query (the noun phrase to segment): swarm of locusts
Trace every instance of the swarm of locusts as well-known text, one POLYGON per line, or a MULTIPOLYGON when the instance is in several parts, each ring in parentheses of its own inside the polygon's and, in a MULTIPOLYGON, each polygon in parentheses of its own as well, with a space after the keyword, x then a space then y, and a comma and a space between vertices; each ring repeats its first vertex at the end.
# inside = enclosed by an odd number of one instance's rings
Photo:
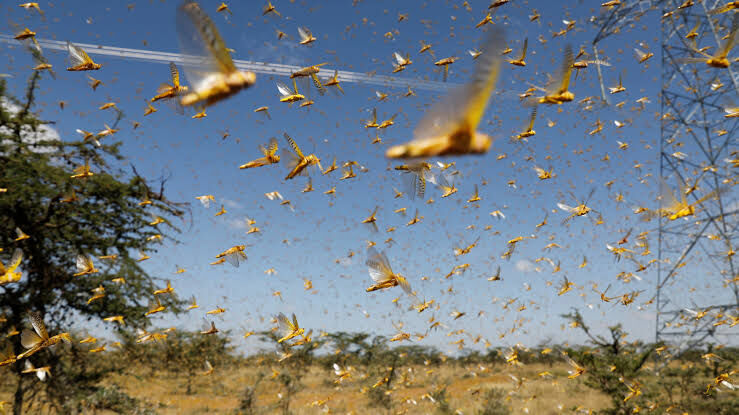
MULTIPOLYGON (((668 279, 689 265, 699 267, 687 253, 676 264, 655 255, 653 243, 667 244, 656 227, 692 226, 689 232, 708 232, 699 245, 721 245, 720 254, 705 256, 731 264, 735 245, 728 219, 736 213, 735 191, 739 161, 735 138, 726 149, 710 143, 699 150, 711 157, 712 164, 692 161, 685 137, 704 125, 675 133, 660 162, 679 166, 671 177, 655 177, 637 146, 651 151, 651 145, 623 135, 651 101, 630 95, 646 86, 630 84, 633 74, 612 68, 625 62, 644 72, 657 62, 644 38, 623 57, 610 61, 598 46, 574 48, 570 41, 585 23, 567 19, 544 28, 545 14, 532 8, 524 21, 504 14, 513 7, 528 8, 526 1, 495 0, 468 26, 455 25, 450 40, 469 34, 476 39, 455 54, 444 50, 437 28, 422 32, 429 37, 410 47, 403 41, 414 18, 430 28, 433 21, 398 12, 396 26, 382 29, 380 42, 396 51, 376 60, 387 73, 367 75, 367 79, 385 79, 401 92, 374 90, 352 119, 353 130, 370 138, 343 137, 335 149, 356 145, 362 156, 349 160, 320 151, 306 126, 327 117, 322 105, 337 99, 343 107, 359 91, 347 87, 357 74, 336 68, 340 58, 308 61, 307 56, 334 39, 317 26, 286 15, 287 2, 267 2, 253 11, 259 22, 290 22, 292 29, 276 29, 277 42, 288 42, 300 66, 280 65, 280 72, 259 78, 231 53, 215 22, 235 26, 239 12, 256 8, 249 2, 205 6, 186 0, 176 7, 175 20, 181 55, 173 54, 160 88, 147 90, 145 121, 161 116, 156 106, 168 102, 188 122, 207 117, 206 110, 252 97, 263 86, 272 93, 271 102, 257 102, 247 110, 259 125, 278 125, 274 134, 245 138, 258 152, 242 158, 239 165, 218 166, 261 187, 275 171, 282 187, 264 189, 251 205, 298 218, 281 244, 280 253, 326 229, 328 221, 351 203, 363 211, 331 230, 331 238, 349 252, 332 262, 337 278, 322 287, 307 264, 295 276, 303 288, 277 286, 281 262, 248 277, 248 286, 269 285, 272 299, 286 309, 272 317, 273 328, 265 332, 280 350, 276 367, 315 343, 309 312, 294 301, 297 294, 319 294, 327 304, 346 299, 325 295, 330 289, 388 303, 382 318, 361 310, 368 322, 395 329, 391 342, 420 341, 438 330, 449 329, 450 349, 493 344, 489 321, 510 325, 496 334, 502 344, 514 336, 529 334, 534 320, 551 311, 547 301, 523 299, 527 292, 572 302, 580 295, 588 310, 649 309, 655 299, 642 294, 653 268, 670 266, 668 279), (628 178, 617 173, 600 183, 590 180, 586 187, 568 182, 566 191, 554 190, 572 170, 572 160, 586 158, 604 172, 619 169, 628 162, 638 183, 621 186, 628 178), (604 291, 578 277, 599 265, 618 269, 604 291), (574 136, 563 125, 566 111, 580 118, 599 108, 603 110, 574 136), (439 96, 428 100, 416 94, 421 77, 445 86, 439 96), (389 181, 400 180, 386 203, 367 203, 389 181), (328 203, 327 219, 300 204, 307 197, 328 203), (411 246, 423 249, 423 264, 416 266, 399 252, 411 246), (420 100, 419 111, 387 111, 386 104, 420 100), (525 114, 513 134, 503 134, 501 125, 514 119, 512 107, 525 114), (648 206, 640 206, 638 185, 659 188, 648 206), (305 126, 289 124, 279 114, 304 114, 305 126), (534 205, 541 214, 530 218, 516 203, 534 205), (350 184, 371 176, 356 195, 349 194, 350 184), (466 287, 483 282, 493 293, 471 292, 466 287), (521 91, 495 89, 509 77, 521 91), (415 333, 405 330, 411 320, 429 323, 415 333), (379 157, 385 165, 376 167, 363 158, 367 153, 379 157), (364 263, 361 281, 346 270, 364 263), (502 286, 515 280, 517 295, 508 296, 502 286), (483 333, 475 335, 470 320, 477 314, 483 333), (530 272, 542 275, 539 287, 525 278, 530 272), (595 247, 594 234, 607 234, 608 241, 595 247), (414 126, 409 138, 395 132, 403 126, 414 126), (613 224, 624 218, 637 224, 621 228, 613 224), (613 283, 624 288, 616 295, 606 295, 613 283), (464 230, 446 231, 459 221, 464 223, 464 230), (552 149, 561 144, 568 154, 556 155, 552 149), (729 155, 722 160, 713 154, 726 150, 729 155), (548 133, 561 142, 544 141, 548 133), (456 244, 443 254, 446 241, 456 244), (551 51, 551 61, 538 58, 551 51)), ((681 23, 677 34, 691 57, 679 60, 685 71, 705 74, 706 85, 681 85, 686 90, 725 91, 726 74, 736 70, 737 57, 732 54, 739 35, 739 1, 687 1, 665 12, 661 19, 677 19, 699 7, 716 6, 705 12, 709 20, 694 27, 681 23), (729 24, 717 25, 718 17, 729 13, 729 24)), ((64 347, 63 343, 96 344, 97 338, 76 339, 53 321, 54 303, 27 310, 26 321, 0 342, 0 366, 19 365, 45 383, 54 373, 54 366, 33 367, 34 359, 64 347)), ((25 245, 31 237, 19 225, 9 239, 15 246, 0 247, 0 287, 12 287, 37 274, 34 252, 25 245)), ((106 83, 91 76, 126 69, 100 59, 88 44, 65 42, 69 65, 63 75, 79 77, 95 91, 106 83)), ((208 259, 199 269, 251 272, 260 238, 251 243, 231 241, 207 250, 208 259)), ((670 327, 730 328, 739 325, 737 308, 696 307, 676 311, 670 327)), ((81 246, 68 275, 83 282, 98 277, 124 253, 88 252, 81 246)), ((139 316, 151 323, 172 311, 168 299, 176 299, 178 281, 174 278, 148 290, 148 303, 139 316)), ((234 321, 224 304, 200 310, 197 291, 183 312, 205 314, 200 336, 224 336, 223 320, 234 321)), ((78 201, 98 173, 92 156, 66 171, 79 188, 48 197, 61 203, 78 201)), ((189 195, 196 208, 209 213, 211 221, 230 220, 240 204, 209 190, 215 194, 189 195)), ((55 75, 41 48, 45 43, 38 32, 20 26, 12 39, 26 45, 34 60, 33 71, 55 75)), ((84 298, 73 298, 92 308, 107 301, 110 292, 128 291, 128 275, 90 284, 84 298)), ((737 101, 701 101, 700 112, 712 111, 729 126, 708 132, 717 138, 736 133, 737 101)), ((274 222, 252 215, 229 222, 251 238, 274 237, 274 222)), ((412 386, 415 368, 399 376, 392 365, 363 393, 380 388, 387 396, 395 392, 395 381, 412 386)), ((556 353, 571 369, 558 380, 573 383, 592 375, 586 359, 572 357, 563 349, 556 353)), ((336 390, 369 377, 338 358, 331 366, 336 390)), ((96 133, 77 128, 85 148, 98 148, 120 130, 115 123, 96 133)), ((499 357, 511 371, 521 366, 525 347, 511 342, 499 357)), ((139 202, 144 223, 152 227, 168 224, 148 199, 139 202)), ((623 376, 617 377, 625 402, 640 400, 641 383, 623 376)), ((718 374, 708 390, 734 391, 738 375, 734 371, 718 374)), ((137 343, 167 342, 168 332, 138 329, 137 343)), ((663 122, 684 105, 677 97, 663 96, 663 122)), ((100 321, 123 330, 128 322, 120 310, 100 317, 100 321)), ((217 376, 220 369, 212 356, 203 356, 203 376, 217 376)), ((732 265, 722 272, 725 286, 736 290, 739 277, 732 265)), ((122 114, 119 100, 108 98, 97 110, 122 114)), ((597 5, 606 14, 633 2, 614 0, 597 5)), ((43 16, 43 3, 22 3, 23 12, 43 16)), ((458 1, 458 13, 473 13, 473 2, 458 1)), ((512 375, 515 397, 528 379, 512 375)), ((156 231, 145 241, 160 244, 168 237, 156 231)), ((141 250, 135 263, 149 260, 154 253, 141 250)), ((223 126, 218 140, 224 141, 233 133, 223 126)), ((364 17, 361 28, 380 29, 364 17)), ((417 398, 437 404, 435 397, 428 393, 417 398)), ((88 352, 103 353, 106 345, 96 345, 88 352)), ((411 409, 418 402, 410 396, 403 398, 411 409)), ((0 188, 0 197, 12 194, 13 188, 0 188)), ((472 373, 477 377, 490 370, 481 366, 472 373)), ((551 372, 540 372, 539 379, 555 378, 551 372)), ((323 139, 333 149, 339 138, 323 139)), ((603 338, 585 331, 596 344, 603 338)), ((177 264, 175 275, 188 272, 177 264)), ((614 336, 614 348, 624 341, 614 336)), ((208 247, 209 237, 197 242, 208 247)), ((590 177, 583 167, 580 179, 590 177)))

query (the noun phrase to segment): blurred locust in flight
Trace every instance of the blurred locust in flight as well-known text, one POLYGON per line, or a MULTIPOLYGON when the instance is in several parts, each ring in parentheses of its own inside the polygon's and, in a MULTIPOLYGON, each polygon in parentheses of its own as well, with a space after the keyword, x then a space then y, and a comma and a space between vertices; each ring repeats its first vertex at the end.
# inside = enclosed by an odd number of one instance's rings
POLYGON ((283 157, 289 158, 288 167, 291 169, 285 179, 288 180, 293 178, 298 175, 303 175, 307 174, 307 166, 316 165, 320 171, 322 167, 320 163, 320 159, 315 156, 314 154, 304 155, 301 150, 292 138, 285 132, 284 136, 288 142, 294 153, 293 153, 286 149, 283 149, 283 157))
POLYGON ((20 248, 16 248, 9 263, 8 263, 7 267, 0 261, 0 286, 6 284, 20 281, 22 273, 16 271, 22 261, 23 257, 23 253, 20 248))
POLYGON ((263 166, 278 163, 280 160, 280 156, 276 154, 278 147, 278 143, 275 137, 270 139, 269 145, 266 149, 263 145, 259 145, 259 149, 265 156, 244 164, 239 167, 241 169, 245 169, 263 166))
POLYGON ((286 102, 290 106, 295 102, 300 101, 305 99, 305 96, 299 93, 297 86, 296 80, 297 79, 293 78, 293 88, 292 90, 286 85, 280 81, 277 81, 276 85, 281 97, 280 98, 280 102, 286 102))
POLYGON ((715 198, 729 189, 725 187, 715 190, 707 194, 691 203, 688 202, 686 197, 695 186, 690 186, 684 191, 680 192, 680 199, 678 199, 663 179, 660 183, 660 208, 656 211, 651 211, 645 216, 645 220, 649 220, 653 217, 658 216, 664 217, 671 221, 681 218, 684 218, 695 215, 699 205, 710 199, 715 198))
POLYGON ((701 58, 685 58, 680 61, 684 63, 704 63, 709 66, 715 68, 728 68, 730 65, 728 55, 736 42, 739 29, 739 13, 735 12, 733 17, 731 30, 723 46, 717 50, 715 54, 711 56, 698 49, 694 44, 692 47, 693 51, 704 56, 701 58))
POLYGON ((417 196, 424 199, 426 188, 426 182, 431 183, 439 186, 443 188, 451 188, 443 172, 435 173, 431 170, 434 166, 427 162, 414 162, 395 166, 395 170, 406 172, 405 185, 408 196, 413 199, 417 196))
POLYGON ((481 49, 483 53, 477 60, 477 65, 471 82, 456 90, 433 107, 419 123, 414 132, 415 139, 407 143, 389 148, 385 155, 390 158, 409 158, 472 153, 477 154, 487 153, 492 141, 489 135, 475 131, 485 111, 490 95, 493 91, 499 74, 501 59, 499 53, 505 43, 502 31, 493 29, 484 41, 481 49))
POLYGON ((31 356, 40 350, 54 345, 62 341, 67 343, 71 343, 71 338, 69 333, 61 333, 52 337, 49 336, 46 327, 40 314, 31 310, 29 313, 29 319, 32 325, 33 330, 24 329, 21 334, 21 343, 27 350, 18 356, 19 359, 31 356))
POLYGON ((180 84, 180 75, 176 66, 173 62, 169 63, 172 84, 162 83, 157 90, 157 95, 150 99, 151 102, 155 102, 160 100, 176 98, 184 94, 188 91, 188 87, 180 84))
POLYGON ((217 255, 216 256, 217 259, 222 259, 229 262, 234 267, 238 268, 240 263, 246 261, 247 257, 246 253, 244 252, 246 247, 245 245, 236 245, 217 255))
POLYGON ((290 320, 285 314, 281 313, 276 317, 278 324, 280 333, 282 337, 278 339, 278 343, 281 343, 287 341, 304 333, 304 329, 299 326, 297 319, 294 313, 292 315, 292 320, 290 320))
POLYGON ((559 82, 551 82, 549 87, 545 88, 535 87, 535 88, 543 91, 547 94, 532 101, 532 103, 547 104, 560 104, 574 100, 574 94, 568 90, 570 82, 571 73, 573 68, 574 62, 573 54, 571 46, 567 45, 565 48, 563 60, 559 75, 559 82))
POLYGON ((325 95, 326 89, 322 84, 320 80, 317 75, 320 71, 320 67, 329 63, 326 62, 315 65, 305 67, 291 74, 289 78, 293 79, 301 77, 310 77, 313 83, 318 90, 321 95, 325 95))
MULTIPOLYGON (((569 213, 571 214, 563 220, 562 224, 566 223, 571 219, 577 216, 587 216, 589 213, 595 211, 587 205, 588 201, 592 196, 596 188, 593 188, 584 202, 578 202, 578 205, 572 207, 562 203, 557 203, 557 206, 562 210, 569 213)), ((578 200, 575 196, 571 194, 573 199, 578 200)))
POLYGON ((67 68, 68 71, 76 71, 99 70, 101 67, 101 65, 94 62, 87 54, 84 50, 74 45, 68 41, 67 44, 67 48, 69 53, 69 57, 72 64, 72 66, 67 68))
POLYGON ((413 295, 411 288, 406 278, 399 274, 393 272, 388 259, 383 252, 378 252, 374 246, 370 246, 367 250, 367 257, 366 264, 368 268, 370 276, 375 283, 366 289, 367 292, 390 288, 398 285, 409 295, 413 295))
POLYGON ((183 96, 180 101, 183 106, 190 106, 196 104, 208 106, 233 95, 242 89, 250 87, 255 83, 256 75, 252 72, 240 71, 235 67, 228 50, 217 29, 212 21, 195 1, 185 1, 178 9, 176 23, 181 49, 186 56, 185 67, 188 78, 192 87, 192 91, 183 96))

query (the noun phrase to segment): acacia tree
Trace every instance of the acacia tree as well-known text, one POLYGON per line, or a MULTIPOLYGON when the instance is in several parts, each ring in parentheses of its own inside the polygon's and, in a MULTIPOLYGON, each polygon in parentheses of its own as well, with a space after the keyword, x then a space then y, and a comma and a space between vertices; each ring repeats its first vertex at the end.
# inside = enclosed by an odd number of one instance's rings
MULTIPOLYGON (((161 233, 163 240, 172 239, 178 228, 172 221, 188 212, 187 205, 172 202, 164 196, 164 179, 153 189, 132 167, 130 172, 124 171, 124 159, 119 150, 121 144, 109 136, 99 139, 99 146, 92 140, 64 139, 48 133, 51 122, 42 120, 33 113, 35 92, 41 76, 35 71, 29 81, 25 96, 21 101, 8 95, 5 82, 0 79, 0 188, 4 189, 0 195, 0 257, 6 264, 15 248, 21 248, 24 254, 20 269, 23 273, 21 281, 0 286, 0 335, 26 326, 28 311, 33 310, 42 314, 51 334, 68 330, 73 322, 85 320, 95 325, 107 316, 122 315, 128 325, 115 328, 121 330, 147 326, 148 322, 144 316, 155 289, 155 279, 146 273, 138 261, 138 251, 156 252, 157 238, 149 238, 161 233), (92 255, 99 273, 74 277, 77 254, 92 255), (72 178, 74 169, 88 162, 92 176, 72 178), (100 301, 88 302, 94 287, 105 287, 105 297, 100 301), (16 241, 16 227, 31 237, 16 241), (105 255, 117 255, 116 260, 104 262, 95 257, 105 255), (164 220, 156 225, 151 215, 159 215, 164 220), (124 284, 110 282, 115 278, 125 278, 124 284)), ((74 355, 59 349, 46 349, 31 358, 35 366, 52 365, 52 377, 42 386, 45 403, 61 413, 76 412, 70 401, 70 389, 88 387, 100 377, 98 372, 82 373, 76 365, 60 364, 60 360, 74 355), (75 372, 64 372, 65 367, 75 367, 75 372), (55 390, 66 390, 63 395, 55 390)), ((39 399, 35 377, 21 376, 23 361, 11 366, 17 381, 12 412, 19 415, 35 399, 39 399)), ((178 312, 182 303, 167 295, 167 311, 178 312)), ((9 338, 17 354, 23 351, 18 335, 9 338)), ((115 129, 122 116, 120 112, 112 124, 115 129)))
POLYGON ((627 334, 623 329, 620 324, 608 327, 610 338, 594 334, 578 310, 574 308, 572 312, 561 316, 578 328, 587 336, 593 348, 584 348, 579 350, 567 349, 569 356, 585 368, 583 378, 586 385, 607 394, 611 400, 611 407, 604 409, 600 413, 611 415, 626 415, 631 413, 636 405, 645 404, 654 394, 646 388, 642 394, 641 389, 643 370, 645 364, 656 348, 655 344, 644 344, 640 342, 625 342, 627 334), (639 390, 638 394, 632 392, 626 382, 639 390))

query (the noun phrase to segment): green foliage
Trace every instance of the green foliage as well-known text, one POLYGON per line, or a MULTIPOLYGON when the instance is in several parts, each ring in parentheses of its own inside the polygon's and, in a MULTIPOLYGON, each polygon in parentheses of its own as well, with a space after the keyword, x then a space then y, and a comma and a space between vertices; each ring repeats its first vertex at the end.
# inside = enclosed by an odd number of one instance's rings
POLYGON ((142 408, 140 401, 131 397, 120 391, 118 387, 112 387, 97 387, 94 392, 85 399, 84 404, 85 408, 97 411, 104 410, 111 411, 117 413, 122 413, 140 415, 153 415, 157 413, 151 408, 142 408))
POLYGON ((272 344, 277 350, 278 357, 273 357, 266 359, 272 364, 279 365, 280 369, 280 374, 276 377, 282 386, 281 391, 281 399, 277 402, 278 408, 282 414, 286 415, 290 414, 290 406, 292 398, 302 387, 301 380, 313 363, 315 350, 319 348, 322 343, 318 341, 312 341, 296 346, 289 344, 289 342, 278 342, 279 337, 272 331, 259 332, 260 339, 264 342, 272 344))
POLYGON ((186 378, 186 393, 191 395, 195 381, 205 372, 204 364, 207 359, 214 368, 232 363, 235 359, 228 332, 222 332, 206 335, 195 332, 176 330, 169 333, 164 341, 153 341, 143 345, 136 343, 135 338, 129 335, 124 337, 123 346, 124 360, 142 363, 153 373, 164 371, 169 371, 186 378))
POLYGON ((370 388, 368 392, 369 407, 373 408, 384 409, 388 412, 390 412, 392 408, 392 399, 390 395, 385 388, 378 388, 370 388))
POLYGON ((714 379, 721 373, 728 373, 736 367, 736 350, 729 350, 713 351, 709 344, 706 353, 715 353, 720 356, 720 360, 707 364, 701 361, 692 361, 691 357, 699 357, 701 353, 696 350, 689 352, 687 357, 681 357, 681 364, 673 364, 661 369, 658 382, 653 387, 664 395, 666 403, 691 414, 714 414, 725 415, 739 413, 739 399, 735 392, 725 393, 718 393, 713 387, 709 389, 708 385, 715 385, 714 379))
POLYGON ((436 413, 439 415, 449 415, 454 414, 454 410, 451 406, 448 400, 447 385, 434 388, 430 393, 431 398, 432 398, 436 405, 436 413))
POLYGON ((240 400, 239 401, 238 413, 245 415, 251 415, 256 413, 257 409, 257 400, 256 391, 259 384, 265 377, 265 374, 262 372, 258 372, 256 381, 251 385, 246 387, 240 400))
MULTIPOLYGON (((178 231, 171 220, 184 214, 184 207, 164 197, 164 182, 155 193, 133 167, 131 173, 124 173, 118 166, 123 159, 118 146, 110 137, 101 138, 99 147, 90 142, 59 139, 48 133, 50 122, 39 119, 32 111, 40 74, 33 72, 23 101, 7 95, 6 83, 0 82, 0 187, 8 190, 0 195, 0 247, 6 248, 2 255, 12 254, 14 247, 22 248, 24 258, 20 268, 24 272, 21 281, 1 286, 0 332, 5 333, 12 327, 25 328, 28 310, 41 312, 51 334, 69 330, 70 323, 81 319, 98 321, 113 315, 123 315, 128 326, 114 328, 120 331, 133 327, 145 327, 149 321, 143 316, 156 285, 155 279, 147 274, 133 255, 140 251, 156 251, 155 242, 146 238, 161 233, 165 239, 178 231), (116 254, 117 260, 105 263, 95 260, 99 273, 74 277, 77 254, 97 256, 116 254), (93 175, 85 178, 72 178, 74 168, 88 162, 93 175), (101 285, 105 288, 105 299, 88 303, 92 289, 101 285), (31 236, 28 240, 15 241, 16 227, 31 236), (150 225, 153 214, 161 216, 166 222, 155 226, 150 225), (113 278, 125 278, 126 284, 110 283, 113 278), (138 205, 143 199, 152 201, 148 206, 138 205)), ((57 346, 57 350, 45 350, 33 356, 37 366, 50 364, 54 369, 52 381, 44 383, 47 403, 63 412, 70 412, 67 402, 90 394, 108 367, 98 367, 93 370, 65 360, 80 358, 82 352, 57 346)), ((37 399, 40 395, 19 376, 15 395, 14 413, 21 414, 24 398, 37 399)), ((168 311, 178 312, 182 303, 173 297, 163 299, 168 311)), ((114 129, 122 117, 120 111, 111 124, 114 129)), ((23 364, 15 364, 13 368, 18 376, 23 364)), ((15 353, 22 352, 20 344, 14 343, 15 353)))
POLYGON ((595 349, 567 350, 567 354, 577 363, 585 368, 584 383, 591 388, 602 391, 611 398, 611 407, 601 413, 612 415, 625 415, 630 413, 635 405, 644 406, 649 397, 646 393, 626 399, 631 393, 626 383, 640 386, 639 379, 642 374, 642 369, 650 355, 654 352, 655 345, 646 346, 638 342, 630 343, 625 341, 626 334, 619 325, 609 327, 609 338, 593 334, 578 310, 572 312, 562 316, 570 321, 587 335, 595 349))
POLYGON ((483 406, 477 413, 477 415, 508 415, 512 413, 510 407, 505 404, 505 391, 499 388, 492 388, 487 391, 483 399, 483 406))
MULTIPOLYGON (((441 361, 439 351, 434 347, 415 345, 403 345, 390 348, 387 336, 373 336, 367 333, 358 333, 336 332, 327 334, 326 338, 335 350, 341 350, 341 359, 340 364, 358 366, 385 365, 388 361, 398 358, 404 364, 421 364, 438 365, 441 361)), ((337 360, 332 354, 320 360, 327 369, 337 360)))

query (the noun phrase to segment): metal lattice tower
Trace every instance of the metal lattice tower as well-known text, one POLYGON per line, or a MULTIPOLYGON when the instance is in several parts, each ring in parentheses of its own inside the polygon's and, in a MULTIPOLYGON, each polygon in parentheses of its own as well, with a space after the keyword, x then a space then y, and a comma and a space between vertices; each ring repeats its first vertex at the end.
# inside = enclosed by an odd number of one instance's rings
POLYGON ((726 2, 718 0, 706 0, 681 9, 685 0, 667 0, 659 1, 629 0, 592 21, 601 27, 592 44, 596 55, 598 42, 637 21, 647 12, 660 12, 662 35, 660 173, 662 204, 669 204, 666 194, 673 193, 678 201, 684 200, 695 209, 695 213, 684 218, 660 217, 658 233, 658 263, 656 297, 656 340, 680 345, 678 353, 731 332, 727 330, 732 320, 725 315, 739 316, 739 275, 735 266, 733 251, 737 247, 739 204, 733 185, 739 167, 737 149, 739 138, 739 117, 728 118, 725 109, 739 105, 739 77, 736 68, 714 68, 704 62, 688 63, 689 59, 704 57, 694 50, 710 46, 704 53, 713 54, 724 44, 738 12, 710 13, 726 2), (710 285, 705 295, 700 289, 710 285), (685 37, 692 32, 697 35, 685 37))
POLYGON ((708 13, 725 2, 705 1, 681 10, 677 9, 684 1, 669 0, 662 4, 662 63, 660 170, 661 180, 672 188, 677 198, 683 198, 695 208, 695 215, 673 220, 663 217, 659 224, 659 261, 656 304, 656 340, 681 343, 681 349, 688 349, 720 334, 728 324, 714 325, 723 318, 716 318, 716 313, 736 313, 739 309, 739 287, 733 252, 739 238, 737 231, 739 207, 733 185, 737 171, 735 163, 739 130, 739 118, 727 118, 725 109, 738 105, 739 79, 735 68, 713 68, 704 62, 686 63, 691 58, 702 57, 694 48, 712 47, 705 52, 712 55, 727 41, 721 39, 728 34, 738 18, 734 11, 720 14, 708 13), (713 295, 707 296, 694 289, 709 284, 713 295), (688 312, 687 308, 699 313, 710 312, 702 318, 688 312), (695 202, 712 194, 717 194, 700 203, 695 202), (680 152, 689 155, 682 160, 680 152))

